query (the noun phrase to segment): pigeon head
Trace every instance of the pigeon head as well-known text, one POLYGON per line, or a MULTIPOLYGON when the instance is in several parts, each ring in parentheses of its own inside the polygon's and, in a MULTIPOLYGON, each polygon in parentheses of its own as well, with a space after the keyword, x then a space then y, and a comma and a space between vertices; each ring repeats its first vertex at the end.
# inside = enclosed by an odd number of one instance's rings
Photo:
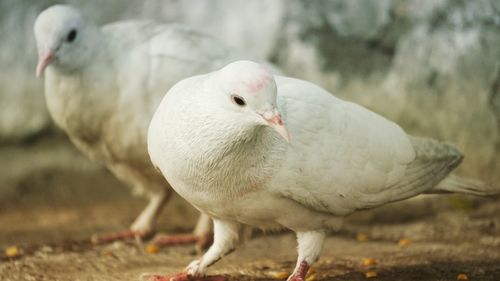
POLYGON ((55 65, 62 70, 71 71, 84 65, 92 56, 93 48, 91 48, 89 38, 92 31, 96 29, 93 24, 88 23, 77 10, 67 5, 54 5, 41 12, 37 18, 34 25, 34 30, 39 58, 36 70, 37 76, 40 76, 49 65, 55 65))
POLYGON ((228 110, 240 115, 242 120, 248 120, 251 124, 268 126, 272 128, 282 136, 285 140, 289 141, 289 135, 283 121, 280 113, 277 108, 277 89, 273 74, 264 66, 254 62, 248 61, 238 61, 230 64, 215 73, 211 79, 222 99, 223 107, 228 110))

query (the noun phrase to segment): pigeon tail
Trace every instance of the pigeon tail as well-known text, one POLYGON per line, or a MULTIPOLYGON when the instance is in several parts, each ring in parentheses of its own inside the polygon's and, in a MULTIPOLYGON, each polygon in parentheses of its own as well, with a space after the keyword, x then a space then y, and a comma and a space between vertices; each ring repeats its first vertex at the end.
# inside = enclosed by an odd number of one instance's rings
POLYGON ((494 187, 488 184, 476 179, 462 177, 455 175, 451 174, 438 184, 430 193, 460 193, 481 196, 500 194, 500 187, 494 187))

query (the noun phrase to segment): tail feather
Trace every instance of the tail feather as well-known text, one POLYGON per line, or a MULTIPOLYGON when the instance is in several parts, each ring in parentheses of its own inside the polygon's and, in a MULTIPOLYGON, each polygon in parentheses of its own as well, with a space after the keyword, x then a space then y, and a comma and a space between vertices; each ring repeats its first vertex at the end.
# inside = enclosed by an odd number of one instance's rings
POLYGON ((496 188, 479 180, 468 178, 461 177, 451 174, 443 180, 432 190, 428 193, 461 193, 479 196, 484 196, 491 195, 500 194, 500 188, 496 187, 496 188))

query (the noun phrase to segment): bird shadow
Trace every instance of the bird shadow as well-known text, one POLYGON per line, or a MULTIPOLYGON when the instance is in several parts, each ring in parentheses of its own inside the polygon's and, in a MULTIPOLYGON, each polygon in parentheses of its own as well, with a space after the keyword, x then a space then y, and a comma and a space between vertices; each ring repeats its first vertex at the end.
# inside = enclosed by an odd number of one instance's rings
MULTIPOLYGON (((316 281, 364 281, 368 280, 387 281, 401 280, 410 281, 432 280, 437 281, 471 280, 492 281, 496 281, 500 280, 500 260, 486 260, 479 262, 472 262, 468 261, 460 262, 445 262, 441 261, 422 264, 404 265, 399 266, 379 267, 363 268, 343 265, 339 264, 335 265, 321 266, 316 269, 315 277, 310 279, 316 281), (459 274, 465 274, 468 279, 460 279, 459 274), (376 276, 367 277, 366 272, 371 272, 376 276)), ((263 277, 258 277, 246 275, 240 275, 236 276, 227 276, 226 281, 275 281, 277 278, 263 277)))

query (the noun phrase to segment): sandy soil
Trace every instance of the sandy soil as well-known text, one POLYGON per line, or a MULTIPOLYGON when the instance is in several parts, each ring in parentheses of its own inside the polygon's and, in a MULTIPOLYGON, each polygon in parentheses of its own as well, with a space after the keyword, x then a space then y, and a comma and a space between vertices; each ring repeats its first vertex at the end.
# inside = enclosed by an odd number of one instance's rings
MULTIPOLYGON (((180 246, 162 249, 156 254, 146 253, 144 244, 134 241, 113 243, 109 245, 93 246, 87 240, 94 233, 126 229, 147 201, 130 195, 129 190, 100 167, 87 161, 62 137, 51 137, 18 146, 0 148, 0 248, 16 246, 21 255, 11 258, 0 252, 0 280, 139 280, 140 274, 145 272, 170 273, 178 272, 197 255, 192 246, 180 246)), ((370 280, 457 280, 458 274, 465 273, 469 280, 500 280, 500 198, 479 198, 452 196, 427 196, 417 199, 358 214, 348 218, 342 231, 333 234, 327 239, 322 257, 315 267, 314 280, 367 280, 365 273, 371 270, 378 275, 370 280), (368 267, 362 264, 363 258, 373 258, 377 263, 368 267), (412 242, 403 247, 397 244, 402 237, 412 242), (356 236, 362 233, 367 236, 367 241, 357 241, 356 236)), ((269 234, 260 233, 211 268, 209 274, 225 274, 228 280, 276 280, 278 273, 291 271, 295 262, 295 238, 290 232, 269 234)), ((185 202, 176 196, 161 217, 159 231, 175 233, 190 231, 198 214, 185 202)))

